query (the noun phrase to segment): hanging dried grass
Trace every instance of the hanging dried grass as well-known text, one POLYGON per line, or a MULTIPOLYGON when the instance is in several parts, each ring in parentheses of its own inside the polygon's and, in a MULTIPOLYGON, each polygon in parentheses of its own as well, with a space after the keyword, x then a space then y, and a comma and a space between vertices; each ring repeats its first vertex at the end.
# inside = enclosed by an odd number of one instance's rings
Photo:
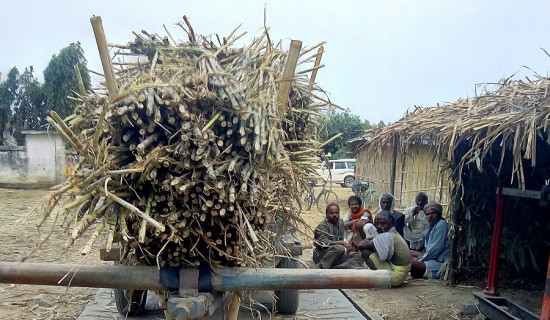
POLYGON ((514 157, 512 170, 521 188, 525 188, 522 159, 531 159, 531 165, 536 166, 536 141, 541 132, 546 132, 550 113, 548 95, 549 79, 537 75, 537 79, 528 81, 505 79, 498 83, 499 89, 487 92, 474 98, 461 99, 456 102, 433 108, 416 107, 412 112, 407 112, 403 118, 385 127, 370 131, 366 140, 354 142, 357 149, 366 148, 370 151, 380 152, 382 146, 392 142, 393 136, 397 135, 401 145, 406 149, 410 144, 429 144, 438 145, 438 149, 451 164, 456 156, 455 149, 461 142, 468 141, 471 147, 458 161, 458 182, 460 186, 461 172, 466 163, 480 163, 498 141, 503 150, 500 166, 502 166, 505 150, 509 150, 514 157))

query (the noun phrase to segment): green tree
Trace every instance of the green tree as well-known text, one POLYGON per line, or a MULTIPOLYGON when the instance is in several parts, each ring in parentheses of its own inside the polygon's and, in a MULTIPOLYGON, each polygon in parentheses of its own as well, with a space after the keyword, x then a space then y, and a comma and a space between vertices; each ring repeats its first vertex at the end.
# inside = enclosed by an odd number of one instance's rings
POLYGON ((36 130, 40 129, 40 126, 45 123, 46 111, 42 86, 34 75, 33 72, 33 66, 25 69, 25 71, 19 78, 19 83, 14 104, 12 108, 13 113, 10 122, 14 127, 17 134, 15 135, 19 143, 22 143, 22 137, 20 134, 22 130, 36 130))
POLYGON ((16 99, 17 89, 19 85, 19 72, 17 68, 13 67, 9 72, 7 76, 6 80, 0 83, 0 145, 4 145, 3 138, 3 133, 6 126, 12 115, 12 106, 16 99))
POLYGON ((74 108, 78 103, 73 100, 67 98, 74 95, 79 92, 77 79, 74 70, 74 65, 78 65, 86 90, 90 89, 90 77, 86 65, 87 62, 79 42, 71 44, 60 51, 58 55, 53 55, 47 67, 44 72, 44 81, 43 90, 46 103, 46 109, 55 111, 63 118, 73 113, 74 108))
POLYGON ((331 153, 331 158, 335 159, 352 157, 353 153, 348 149, 348 141, 359 136, 363 135, 364 131, 372 127, 368 120, 362 121, 359 116, 353 115, 349 109, 342 112, 333 112, 326 118, 319 133, 319 137, 321 141, 327 140, 339 133, 343 133, 343 135, 326 145, 324 149, 325 153, 331 153))

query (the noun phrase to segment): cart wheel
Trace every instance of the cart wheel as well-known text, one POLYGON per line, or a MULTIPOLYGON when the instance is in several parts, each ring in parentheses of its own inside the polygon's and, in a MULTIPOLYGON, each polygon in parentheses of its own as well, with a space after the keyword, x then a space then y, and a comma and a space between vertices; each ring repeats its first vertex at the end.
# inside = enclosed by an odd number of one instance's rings
POLYGON ((145 306, 147 297, 147 291, 137 290, 131 290, 115 289, 114 293, 117 309, 122 315, 129 316, 136 316, 140 314, 145 310, 145 306))
MULTIPOLYGON (((275 291, 275 296, 277 297, 276 304, 276 308, 279 314, 293 314, 297 312, 299 305, 299 290, 282 290, 280 291, 275 291)), ((287 258, 282 258, 276 268, 289 268, 298 269, 298 263, 296 260, 287 258)))

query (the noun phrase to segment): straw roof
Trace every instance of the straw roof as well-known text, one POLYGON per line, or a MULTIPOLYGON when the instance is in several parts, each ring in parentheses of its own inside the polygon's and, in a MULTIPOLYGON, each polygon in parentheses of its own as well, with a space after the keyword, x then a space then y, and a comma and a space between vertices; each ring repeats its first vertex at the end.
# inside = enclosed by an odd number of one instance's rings
POLYGON ((501 164, 506 150, 513 154, 513 170, 521 187, 525 186, 522 159, 530 159, 532 167, 536 165, 536 136, 546 140, 547 135, 542 134, 547 131, 550 113, 549 91, 550 79, 537 75, 536 80, 518 80, 504 79, 496 84, 497 89, 492 91, 485 89, 484 93, 472 98, 461 99, 453 103, 430 108, 415 107, 413 111, 408 113, 401 119, 385 127, 372 130, 366 134, 364 140, 350 143, 358 150, 366 147, 370 152, 375 151, 381 152, 382 147, 395 141, 405 150, 412 144, 433 144, 440 155, 450 162, 454 160, 456 147, 461 143, 467 141, 471 147, 460 160, 458 168, 460 172, 465 164, 475 162, 481 172, 481 161, 487 154, 495 143, 502 147, 501 164))

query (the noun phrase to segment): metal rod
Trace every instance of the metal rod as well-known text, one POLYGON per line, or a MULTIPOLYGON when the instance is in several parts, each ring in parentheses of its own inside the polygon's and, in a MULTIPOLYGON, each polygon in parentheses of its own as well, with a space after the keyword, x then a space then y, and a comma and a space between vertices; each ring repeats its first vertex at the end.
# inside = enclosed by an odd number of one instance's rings
POLYGON ((159 270, 155 267, 151 267, 145 266, 135 267, 115 265, 103 265, 99 266, 66 264, 32 263, 0 262, 0 283, 25 284, 82 287, 111 288, 164 291, 168 289, 159 282, 159 270))
POLYGON ((490 262, 488 276, 487 286, 484 290, 484 293, 488 295, 497 296, 499 295, 497 287, 499 256, 501 238, 502 226, 502 220, 504 204, 504 195, 502 192, 504 182, 500 182, 497 192, 497 199, 496 212, 492 240, 490 256, 490 262))
MULTIPOLYGON (((349 289, 378 287, 383 288, 390 288, 390 273, 386 270, 364 270, 287 269, 267 268, 250 269, 221 268, 211 271, 210 280, 214 291, 244 291, 267 290, 306 289, 349 289)), ((163 291, 171 289, 161 283, 160 278, 161 273, 156 267, 142 266, 102 265, 98 266, 63 264, 0 262, 0 283, 26 284, 83 287, 110 288, 163 291)), ((180 284, 190 288, 197 287, 195 283, 184 283, 180 277, 180 284)), ((191 277, 197 273, 197 269, 189 269, 188 273, 191 277)), ((186 274, 185 268, 181 274, 186 274)))

